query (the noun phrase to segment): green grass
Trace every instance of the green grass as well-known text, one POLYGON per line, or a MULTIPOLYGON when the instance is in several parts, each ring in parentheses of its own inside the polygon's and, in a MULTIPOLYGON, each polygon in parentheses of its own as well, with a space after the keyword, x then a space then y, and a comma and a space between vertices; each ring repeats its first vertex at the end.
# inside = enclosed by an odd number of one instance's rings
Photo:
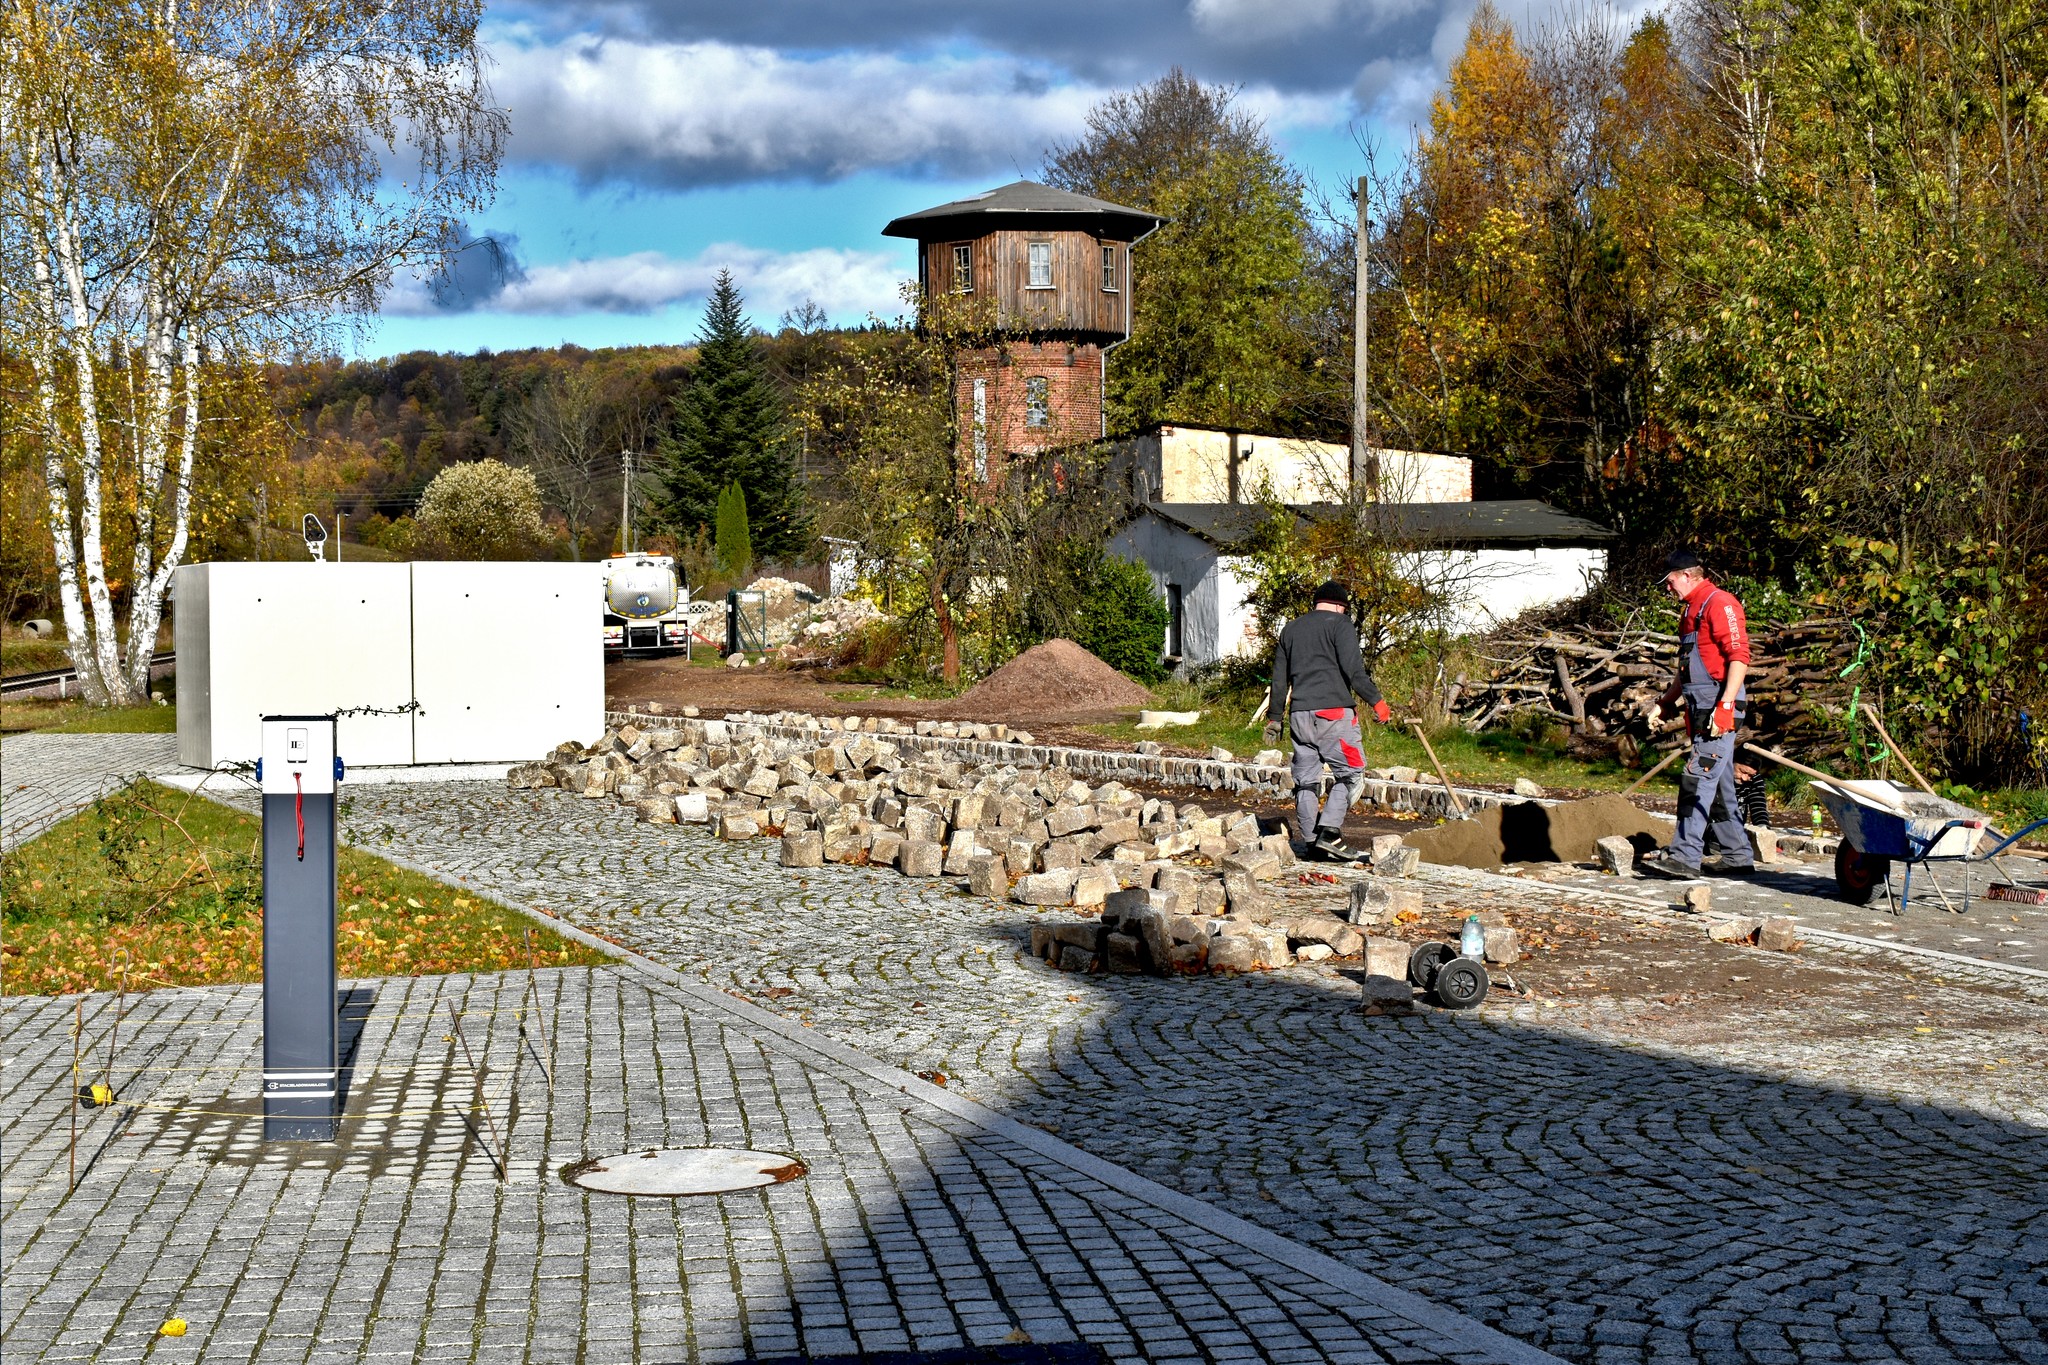
POLYGON ((69 662, 65 652, 65 643, 61 637, 39 639, 23 636, 0 640, 0 675, 11 677, 22 674, 47 671, 67 667, 69 662))
POLYGON ((177 713, 175 704, 99 708, 77 699, 57 701, 28 700, 0 702, 0 733, 35 731, 51 733, 175 733, 177 713))
MULTIPOLYGON (((0 859, 0 903, 4 903, 5 948, 0 960, 0 983, 8 994, 53 994, 110 988, 116 979, 107 964, 123 948, 132 962, 131 989, 251 981, 261 978, 261 893, 260 820, 201 797, 141 782, 72 817, 0 859)), ((505 908, 352 848, 340 851, 339 973, 344 977, 404 976, 515 969, 528 965, 523 934, 531 928, 540 965, 598 965, 609 959, 505 908)))

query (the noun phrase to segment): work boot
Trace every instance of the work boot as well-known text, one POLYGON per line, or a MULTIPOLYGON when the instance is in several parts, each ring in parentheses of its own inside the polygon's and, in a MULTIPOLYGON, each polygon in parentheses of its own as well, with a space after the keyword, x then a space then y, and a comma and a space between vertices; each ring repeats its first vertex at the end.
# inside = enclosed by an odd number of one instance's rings
POLYGON ((1727 860, 1725 856, 1717 854, 1703 860, 1701 870, 1706 876, 1747 877, 1754 875, 1756 868, 1753 861, 1734 863, 1727 860))
POLYGON ((1344 862, 1369 861, 1370 856, 1368 852, 1350 847, 1344 842, 1341 829, 1325 827, 1318 829, 1311 847, 1316 855, 1329 861, 1344 862))
POLYGON ((1638 869, 1647 875, 1674 880, 1687 880, 1698 879, 1703 875, 1700 867, 1684 863, 1667 850, 1637 862, 1638 869))

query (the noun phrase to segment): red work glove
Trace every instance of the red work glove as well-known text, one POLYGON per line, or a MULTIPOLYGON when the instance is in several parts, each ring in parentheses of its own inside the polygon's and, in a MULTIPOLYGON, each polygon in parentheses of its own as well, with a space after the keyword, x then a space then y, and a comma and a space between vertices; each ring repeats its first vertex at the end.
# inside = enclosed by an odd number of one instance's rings
POLYGON ((1712 712, 1711 723, 1715 736, 1733 733, 1736 725, 1735 716, 1735 703, 1731 700, 1722 700, 1712 712))
POLYGON ((1373 705, 1373 712, 1378 722, 1384 724, 1391 724, 1391 711, 1389 705, 1382 699, 1373 705))

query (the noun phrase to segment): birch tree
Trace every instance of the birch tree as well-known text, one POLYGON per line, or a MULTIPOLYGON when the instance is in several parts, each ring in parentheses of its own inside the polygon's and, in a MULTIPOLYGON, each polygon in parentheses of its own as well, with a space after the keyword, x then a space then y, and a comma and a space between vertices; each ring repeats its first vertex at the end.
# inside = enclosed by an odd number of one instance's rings
POLYGON ((195 465, 215 452, 235 374, 321 341, 324 330, 371 309, 394 269, 437 260, 464 215, 488 203, 507 122, 491 102, 476 34, 481 0, 207 0, 5 0, 0 26, 0 343, 30 371, 31 411, 20 415, 40 447, 62 616, 83 691, 102 704, 142 700, 165 599, 190 537, 195 465))

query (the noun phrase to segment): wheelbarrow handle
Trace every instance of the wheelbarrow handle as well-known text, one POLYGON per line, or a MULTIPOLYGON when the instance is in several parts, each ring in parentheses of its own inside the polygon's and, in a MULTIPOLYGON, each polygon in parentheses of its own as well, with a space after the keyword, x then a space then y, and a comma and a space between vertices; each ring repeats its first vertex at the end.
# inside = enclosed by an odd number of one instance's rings
POLYGON ((2048 817, 2042 817, 2025 826, 1989 851, 1979 856, 1975 861, 1989 861, 2002 855, 2005 850, 2035 831, 2048 825, 2048 817))

